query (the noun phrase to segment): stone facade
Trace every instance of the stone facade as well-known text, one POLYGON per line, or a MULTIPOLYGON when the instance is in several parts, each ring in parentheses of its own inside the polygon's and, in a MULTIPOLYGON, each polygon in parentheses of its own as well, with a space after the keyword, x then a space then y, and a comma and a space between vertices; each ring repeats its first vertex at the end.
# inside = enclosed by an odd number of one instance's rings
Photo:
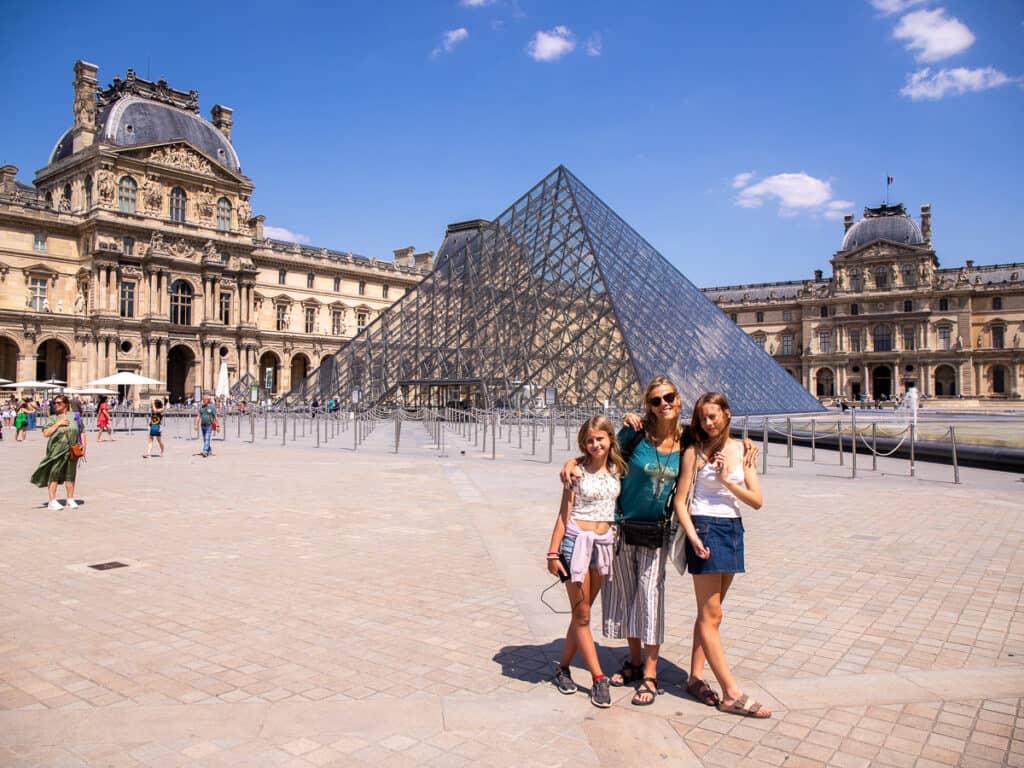
POLYGON ((809 390, 823 400, 889 399, 915 385, 926 397, 1001 400, 1022 398, 1024 369, 1024 263, 977 265, 970 259, 961 267, 941 268, 932 243, 930 205, 921 206, 920 226, 898 205, 866 208, 864 218, 855 224, 852 215, 846 216, 843 245, 831 259, 831 277, 817 271, 811 280, 706 288, 704 293, 809 390))
POLYGON ((0 377, 15 380, 60 378, 75 386, 124 370, 167 382, 167 387, 131 392, 136 399, 169 394, 174 401, 192 394, 195 385, 213 391, 223 361, 233 384, 248 373, 272 395, 285 392, 429 272, 433 255, 400 248, 389 261, 265 238, 262 216, 252 214, 253 183, 242 171, 230 142, 232 110, 216 104, 208 122, 198 115, 198 94, 139 79, 132 72, 103 91, 97 88, 96 66, 81 61, 75 64, 74 126, 65 133, 30 186, 17 180, 14 166, 0 167, 0 377))

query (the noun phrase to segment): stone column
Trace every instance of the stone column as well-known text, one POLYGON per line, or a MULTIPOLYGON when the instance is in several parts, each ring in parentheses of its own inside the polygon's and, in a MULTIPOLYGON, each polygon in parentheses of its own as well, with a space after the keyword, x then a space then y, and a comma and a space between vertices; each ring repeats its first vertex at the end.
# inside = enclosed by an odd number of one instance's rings
POLYGON ((105 267, 101 266, 97 268, 98 300, 96 306, 96 310, 101 312, 106 311, 108 304, 106 279, 105 278, 105 267))
POLYGON ((119 313, 117 305, 118 299, 118 278, 116 268, 112 267, 107 267, 108 294, 108 310, 115 314, 119 313))

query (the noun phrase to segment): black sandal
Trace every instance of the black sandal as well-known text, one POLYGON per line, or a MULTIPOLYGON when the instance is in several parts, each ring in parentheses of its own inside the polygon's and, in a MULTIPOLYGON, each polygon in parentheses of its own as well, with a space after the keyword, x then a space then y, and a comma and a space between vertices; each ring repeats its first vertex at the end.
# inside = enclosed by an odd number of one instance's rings
POLYGON ((632 684, 643 679, 643 664, 635 665, 627 658, 623 663, 622 668, 609 679, 610 686, 619 687, 632 684), (616 675, 621 679, 618 683, 615 679, 616 675))
POLYGON ((695 699, 708 706, 716 706, 720 703, 720 699, 717 693, 703 680, 692 676, 688 681, 685 687, 688 694, 695 699))
POLYGON ((653 704, 658 695, 658 688, 656 678, 644 677, 641 683, 637 688, 631 700, 631 704, 635 706, 648 706, 653 704), (639 698, 644 695, 649 695, 650 699, 645 701, 639 698), (653 682, 653 689, 649 684, 653 682))

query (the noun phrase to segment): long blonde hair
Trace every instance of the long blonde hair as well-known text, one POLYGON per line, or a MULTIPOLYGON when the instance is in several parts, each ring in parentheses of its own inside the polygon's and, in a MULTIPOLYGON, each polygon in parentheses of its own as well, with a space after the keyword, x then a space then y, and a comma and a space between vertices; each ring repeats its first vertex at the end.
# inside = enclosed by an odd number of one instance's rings
MULTIPOLYGON (((643 400, 645 412, 644 423, 645 432, 649 435, 653 433, 653 429, 656 421, 656 417, 649 402, 650 392, 657 387, 667 386, 671 387, 676 399, 677 407, 681 407, 681 396, 678 389, 672 380, 665 376, 660 375, 655 377, 650 381, 645 389, 643 400)), ((682 433, 682 428, 677 419, 676 426, 676 439, 679 439, 682 433)))
POLYGON ((609 437, 610 445, 606 463, 621 477, 625 476, 628 465, 621 452, 613 425, 609 418, 603 415, 599 415, 590 418, 582 425, 578 433, 578 445, 581 451, 585 456, 589 456, 586 446, 586 439, 591 430, 605 432, 609 437))

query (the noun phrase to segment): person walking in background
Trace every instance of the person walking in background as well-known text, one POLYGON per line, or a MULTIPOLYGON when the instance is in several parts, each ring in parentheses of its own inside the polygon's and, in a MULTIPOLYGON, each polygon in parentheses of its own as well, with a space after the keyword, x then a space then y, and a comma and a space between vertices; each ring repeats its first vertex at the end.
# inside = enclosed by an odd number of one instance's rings
POLYGON ((202 453, 203 457, 207 457, 212 453, 211 444, 212 433, 218 429, 219 425, 216 406, 211 403, 210 395, 204 394, 197 414, 195 420, 195 426, 197 431, 201 430, 203 442, 203 446, 202 453))
POLYGON ((692 575, 698 611, 694 629, 695 641, 691 656, 690 681, 701 682, 706 659, 723 690, 718 709, 726 713, 761 719, 771 717, 771 711, 742 692, 731 673, 721 639, 722 604, 735 575, 744 572, 744 529, 740 512, 740 501, 755 510, 761 507, 763 499, 756 468, 744 465, 743 443, 730 437, 731 410, 727 399, 721 393, 711 392, 700 396, 695 405, 690 427, 697 442, 684 450, 678 490, 674 498, 674 511, 686 534, 685 548, 687 568, 692 575), (690 491, 691 479, 695 484, 689 509, 685 501, 690 491))
POLYGON ((164 444, 162 438, 162 424, 164 409, 162 400, 156 399, 153 403, 150 415, 149 430, 149 436, 147 442, 147 448, 143 458, 150 458, 152 454, 152 447, 155 439, 158 443, 160 450, 159 456, 162 457, 164 453, 164 444))
POLYGON ((101 442, 104 431, 108 434, 111 442, 114 440, 110 415, 109 410, 110 408, 106 394, 99 397, 99 403, 97 413, 97 428, 99 433, 97 438, 97 442, 101 442))
POLYGON ((74 492, 78 460, 82 453, 73 450, 71 446, 78 446, 78 427, 76 421, 69 414, 69 404, 65 395, 59 395, 54 402, 56 413, 48 419, 47 425, 43 430, 43 435, 48 438, 45 455, 30 479, 35 486, 48 488, 49 497, 48 508, 55 511, 62 508, 56 497, 58 484, 65 483, 67 493, 66 507, 73 508, 79 506, 74 498, 74 492))
POLYGON ((20 404, 17 409, 14 421, 15 433, 15 441, 26 441, 29 424, 29 416, 35 412, 35 405, 26 397, 20 404))

